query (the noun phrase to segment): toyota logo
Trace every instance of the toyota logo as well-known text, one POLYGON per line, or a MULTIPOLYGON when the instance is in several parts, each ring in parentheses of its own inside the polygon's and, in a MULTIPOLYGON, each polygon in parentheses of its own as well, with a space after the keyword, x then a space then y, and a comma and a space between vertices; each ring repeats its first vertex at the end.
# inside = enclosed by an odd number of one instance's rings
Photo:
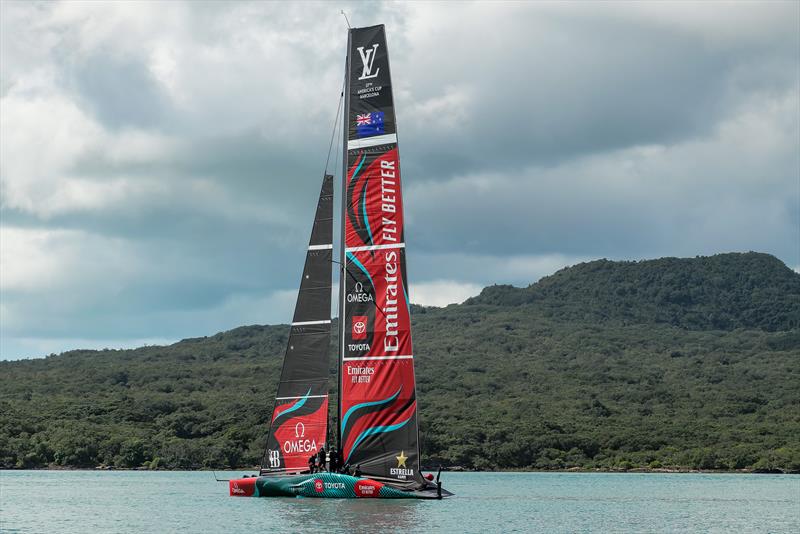
POLYGON ((358 321, 353 324, 353 329, 355 333, 360 334, 364 333, 366 329, 366 324, 362 321, 358 321))

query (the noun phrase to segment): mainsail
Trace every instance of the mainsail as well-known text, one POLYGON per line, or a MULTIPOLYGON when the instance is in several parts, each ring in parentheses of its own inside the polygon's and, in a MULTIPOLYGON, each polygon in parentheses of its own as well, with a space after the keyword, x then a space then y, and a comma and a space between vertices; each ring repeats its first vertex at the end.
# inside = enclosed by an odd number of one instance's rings
POLYGON ((327 431, 328 403, 329 348, 331 321, 331 273, 333 221, 333 176, 326 174, 323 181, 305 263, 273 412, 266 450, 262 464, 261 473, 280 471, 299 471, 307 468, 309 456, 316 454, 325 441, 327 431))
POLYGON ((345 267, 340 294, 340 335, 341 350, 339 425, 342 461, 358 473, 400 486, 417 486, 421 484, 416 396, 404 243, 403 211, 395 117, 384 25, 349 30, 345 99, 345 171, 343 175, 343 243, 341 260, 345 267))

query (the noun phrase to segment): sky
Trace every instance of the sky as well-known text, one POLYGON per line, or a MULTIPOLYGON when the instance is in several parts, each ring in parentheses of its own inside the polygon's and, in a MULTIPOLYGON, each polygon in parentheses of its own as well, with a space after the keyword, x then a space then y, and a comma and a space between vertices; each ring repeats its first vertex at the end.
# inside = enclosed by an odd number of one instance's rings
POLYGON ((412 302, 439 306, 462 301, 494 282, 525 286, 565 266, 600 258, 631 260, 752 250, 772 254, 800 272, 800 2, 406 3, 20 2, 0 2, 0 359, 35 357, 77 348, 115 348, 167 343, 250 324, 276 324, 290 321, 341 87, 346 40, 345 9, 353 26, 387 25, 404 187, 409 282, 412 302))

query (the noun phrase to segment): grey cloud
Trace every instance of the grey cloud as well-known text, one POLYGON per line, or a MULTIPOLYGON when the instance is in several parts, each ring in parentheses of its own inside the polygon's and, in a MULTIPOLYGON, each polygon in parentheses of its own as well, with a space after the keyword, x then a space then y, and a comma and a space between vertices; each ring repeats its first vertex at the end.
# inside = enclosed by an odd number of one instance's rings
POLYGON ((574 256, 640 258, 673 255, 689 256, 735 250, 758 250, 773 253, 791 264, 798 253, 796 245, 800 240, 797 203, 799 158, 790 139, 776 152, 766 152, 754 163, 761 171, 752 175, 750 170, 752 154, 743 146, 734 145, 711 148, 690 146, 667 157, 627 154, 599 156, 552 168, 533 167, 515 174, 492 173, 457 178, 445 183, 422 183, 408 190, 410 211, 409 232, 425 250, 456 251, 502 255, 525 253, 561 253, 574 256), (710 152, 725 160, 701 162, 698 152, 710 152), (695 162, 687 169, 672 159, 685 159, 695 162), (421 223, 435 220, 436 224, 421 223))
MULTIPOLYGON (((524 285, 564 265, 596 257, 623 259, 755 249, 774 253, 789 264, 800 265, 798 150, 798 110, 783 101, 799 87, 800 31, 782 21, 800 16, 797 4, 769 5, 755 28, 745 25, 748 6, 728 5, 712 18, 649 12, 647 7, 615 4, 603 9, 572 9, 569 5, 467 4, 456 10, 445 4, 354 4, 346 8, 354 25, 387 23, 397 104, 408 226, 410 283, 444 280, 481 285, 496 282, 524 285)), ((112 3, 104 6, 113 34, 97 36, 74 5, 3 6, 2 94, 59 94, 71 99, 110 137, 132 132, 151 133, 166 144, 156 153, 122 158, 102 142, 78 152, 56 179, 80 179, 104 184, 117 180, 136 186, 124 201, 43 214, 20 206, 0 206, 4 227, 85 232, 85 258, 71 278, 52 290, 4 289, 2 304, 13 320, 2 325, 4 339, 180 339, 246 323, 279 321, 289 315, 304 248, 319 185, 341 81, 345 31, 339 11, 328 4, 172 3, 138 17, 120 16, 112 3), (123 257, 116 259, 96 249, 113 242, 123 257), (10 25, 7 20, 44 22, 10 25)), ((20 177, 3 175, 4 187, 20 177)), ((677 4, 660 13, 684 10, 677 4)))
POLYGON ((621 22, 610 9, 607 15, 585 20, 578 17, 543 17, 547 21, 531 25, 529 16, 507 21, 500 38, 494 25, 484 24, 463 32, 450 26, 440 42, 434 35, 403 58, 405 70, 414 76, 413 94, 418 98, 430 97, 449 85, 471 89, 470 110, 460 125, 436 138, 427 133, 445 118, 437 114, 409 117, 409 106, 400 107, 401 127, 412 129, 406 148, 420 154, 411 170, 427 179, 486 169, 519 168, 532 164, 551 165, 577 156, 638 145, 670 143, 709 134, 741 97, 743 85, 749 91, 785 91, 797 85, 796 71, 798 35, 740 49, 709 48, 700 35, 689 35, 653 21, 621 22))
POLYGON ((118 58, 105 55, 100 50, 71 67, 70 79, 75 85, 74 90, 85 108, 91 110, 100 123, 114 129, 129 127, 149 128, 167 124, 175 117, 168 99, 146 66, 134 58, 118 58))

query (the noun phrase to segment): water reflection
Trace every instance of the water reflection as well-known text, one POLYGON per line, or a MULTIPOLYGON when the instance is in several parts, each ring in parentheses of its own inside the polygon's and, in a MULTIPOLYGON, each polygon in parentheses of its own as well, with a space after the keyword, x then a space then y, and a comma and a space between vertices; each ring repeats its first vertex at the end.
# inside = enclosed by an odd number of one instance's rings
POLYGON ((334 531, 351 532, 362 531, 367 528, 372 531, 406 531, 423 525, 422 512, 425 502, 414 499, 385 500, 381 499, 344 499, 282 498, 280 499, 261 499, 269 502, 265 505, 263 519, 290 531, 308 529, 311 524, 327 525, 326 531, 330 532, 330 525, 337 525, 334 531))
POLYGON ((594 532, 635 533, 659 531, 680 532, 800 532, 800 516, 797 512, 799 481, 795 475, 617 474, 589 473, 447 473, 444 483, 457 497, 441 500, 410 500, 255 498, 228 498, 226 485, 214 481, 210 473, 172 472, 1 471, 0 476, 0 531, 79 533, 93 532, 182 534, 186 532, 303 532, 333 534, 344 532, 405 532, 424 529, 431 532, 594 532))

